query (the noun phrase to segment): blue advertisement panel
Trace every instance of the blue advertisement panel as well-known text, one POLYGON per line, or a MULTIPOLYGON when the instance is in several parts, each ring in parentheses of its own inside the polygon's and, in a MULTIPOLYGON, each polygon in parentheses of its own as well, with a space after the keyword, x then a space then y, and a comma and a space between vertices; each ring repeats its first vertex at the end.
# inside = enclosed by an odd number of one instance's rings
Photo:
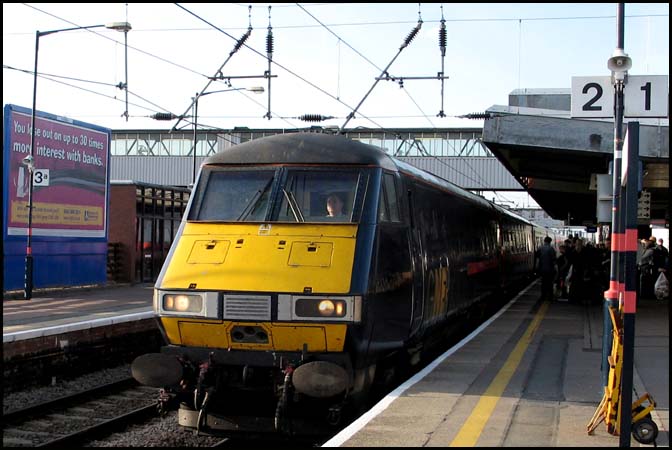
MULTIPOLYGON (((109 193, 110 129, 38 111, 36 115, 32 203, 31 244, 34 263, 33 277, 34 287, 69 286, 105 283, 106 279, 109 193)), ((22 289, 24 282, 25 258, 27 250, 30 173, 23 159, 30 154, 31 130, 31 110, 13 105, 4 105, 3 177, 3 290, 22 289)))

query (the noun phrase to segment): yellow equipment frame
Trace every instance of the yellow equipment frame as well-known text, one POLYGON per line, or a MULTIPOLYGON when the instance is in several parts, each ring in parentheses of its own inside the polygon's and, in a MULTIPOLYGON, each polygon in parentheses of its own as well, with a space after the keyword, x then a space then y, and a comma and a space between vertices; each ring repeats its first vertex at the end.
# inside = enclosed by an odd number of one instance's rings
MULTIPOLYGON (((609 308, 613 329, 613 340, 611 354, 608 358, 609 368, 608 384, 605 388, 604 395, 596 411, 587 426, 587 431, 590 435, 601 422, 605 421, 607 432, 616 436, 620 435, 621 412, 620 403, 623 348, 623 315, 621 307, 617 311, 613 308, 609 308)), ((651 395, 647 392, 633 403, 631 410, 633 428, 642 419, 649 418, 656 404, 651 395), (648 406, 641 405, 648 400, 648 406)), ((654 428, 656 423, 650 422, 654 428)), ((656 428, 654 438, 657 433, 656 428)))

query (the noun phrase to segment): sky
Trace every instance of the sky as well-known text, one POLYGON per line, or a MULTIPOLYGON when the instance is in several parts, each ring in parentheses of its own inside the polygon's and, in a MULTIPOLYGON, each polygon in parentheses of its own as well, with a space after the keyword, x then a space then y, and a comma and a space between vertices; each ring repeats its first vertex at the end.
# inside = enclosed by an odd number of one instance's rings
MULTIPOLYGON (((113 129, 169 129, 178 121, 158 121, 149 117, 158 112, 193 116, 192 99, 198 92, 225 90, 199 99, 198 122, 201 127, 298 128, 315 125, 353 128, 436 127, 482 127, 482 121, 459 118, 463 114, 481 112, 494 105, 507 105, 510 91, 522 88, 570 88, 572 76, 608 76, 607 61, 617 46, 616 3, 469 3, 357 3, 287 3, 137 4, 133 3, 35 4, 3 3, 3 103, 32 107, 36 32, 129 21, 127 54, 124 45, 124 33, 103 28, 57 32, 39 38, 37 109, 113 129), (273 38, 269 107, 267 40, 269 24, 273 38), (444 18, 446 30, 446 54, 442 59, 438 33, 444 18), (321 122, 305 122, 298 117, 308 114, 334 117, 321 122), (251 25, 251 34, 237 52, 233 49, 251 25), (125 103, 126 92, 117 87, 128 80, 128 110, 125 103), (267 91, 258 95, 244 89, 261 86, 267 91), (417 34, 407 43, 420 18, 423 22, 417 34), (229 81, 208 79, 219 73, 229 81), (385 72, 396 81, 379 79, 385 72), (437 77, 443 70, 443 98, 442 83, 437 77)), ((634 3, 625 5, 624 50, 632 59, 631 75, 669 75, 669 3, 634 3)), ((192 129, 189 117, 178 128, 192 129)))

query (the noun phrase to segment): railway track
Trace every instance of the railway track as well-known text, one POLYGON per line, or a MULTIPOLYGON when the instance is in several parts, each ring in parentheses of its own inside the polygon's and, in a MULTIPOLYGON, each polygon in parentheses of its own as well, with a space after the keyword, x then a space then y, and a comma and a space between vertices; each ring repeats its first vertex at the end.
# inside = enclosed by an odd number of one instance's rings
MULTIPOLYGON (((149 418, 158 416, 155 408, 157 389, 140 386, 132 377, 124 380, 22 409, 8 412, 3 415, 3 447, 79 447, 95 441, 109 441, 113 432, 122 431, 122 436, 127 436, 130 425, 141 423, 150 423, 149 418)), ((252 448, 264 443, 271 447, 286 448, 290 445, 295 446, 299 443, 294 440, 269 439, 268 441, 258 441, 238 437, 230 438, 214 437, 204 439, 199 445, 224 448, 252 448)), ((455 335, 450 341, 459 340, 466 330, 455 335)), ((391 380, 392 388, 402 380, 391 380)), ((384 389, 377 394, 384 396, 389 390, 384 389)), ((483 311, 486 319, 493 311, 483 311)), ((311 447, 315 446, 315 441, 304 445, 311 447)), ((470 331, 476 324, 466 327, 470 331)), ((171 437, 166 436, 168 443, 171 437)), ((437 349, 438 353, 444 349, 437 349)))
POLYGON ((75 446, 86 441, 97 439, 112 432, 146 420, 156 414, 156 389, 140 386, 132 377, 124 380, 46 402, 3 414, 3 447, 19 447, 30 446, 34 447, 75 446))

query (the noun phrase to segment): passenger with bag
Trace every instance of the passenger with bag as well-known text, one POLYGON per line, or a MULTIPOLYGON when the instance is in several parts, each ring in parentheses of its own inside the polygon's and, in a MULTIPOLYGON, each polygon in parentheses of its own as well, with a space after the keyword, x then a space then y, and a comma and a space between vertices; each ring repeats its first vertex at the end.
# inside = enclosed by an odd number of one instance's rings
POLYGON ((663 245, 664 243, 663 239, 658 239, 658 245, 654 246, 653 262, 656 272, 667 272, 669 261, 669 252, 667 248, 663 245))
POLYGON ((657 274, 657 279, 654 285, 654 294, 657 299, 662 300, 669 297, 669 282, 668 278, 669 252, 667 248, 663 245, 664 243, 662 238, 658 240, 658 245, 654 248, 653 263, 655 271, 654 274, 657 274))

